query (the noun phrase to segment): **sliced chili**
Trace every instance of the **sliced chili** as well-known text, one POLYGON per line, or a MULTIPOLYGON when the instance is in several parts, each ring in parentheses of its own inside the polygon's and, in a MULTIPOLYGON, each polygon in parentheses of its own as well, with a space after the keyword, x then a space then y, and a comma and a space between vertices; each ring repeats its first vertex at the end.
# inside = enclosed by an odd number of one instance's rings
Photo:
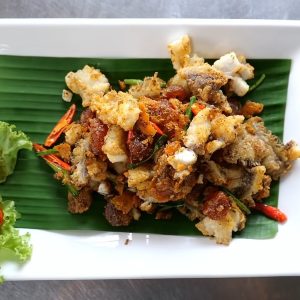
POLYGON ((4 213, 1 207, 0 209, 0 227, 4 222, 4 213))
POLYGON ((61 135, 66 127, 71 123, 76 111, 76 105, 74 104, 72 104, 68 111, 64 114, 55 126, 51 132, 46 139, 44 145, 48 147, 51 147, 57 140, 61 135))
MULTIPOLYGON (((51 163, 56 165, 62 168, 67 171, 71 171, 71 166, 67 163, 62 160, 55 155, 53 154, 49 154, 47 155, 42 155, 41 157, 46 161, 51 164, 51 163)), ((41 145, 39 144, 33 144, 33 146, 36 152, 46 151, 47 149, 41 145)))
POLYGON ((131 144, 130 143, 134 138, 134 134, 133 130, 129 130, 128 133, 127 140, 127 144, 131 144))
POLYGON ((153 122, 150 121, 150 123, 154 129, 155 129, 158 134, 163 135, 164 135, 164 133, 158 126, 158 125, 153 122))
POLYGON ((205 104, 194 103, 193 105, 192 103, 191 109, 194 115, 196 115, 207 106, 203 105, 205 104))
POLYGON ((258 203, 257 201, 254 208, 259 211, 266 215, 266 216, 271 218, 281 223, 287 221, 287 216, 281 211, 277 208, 272 206, 267 205, 263 203, 258 203))

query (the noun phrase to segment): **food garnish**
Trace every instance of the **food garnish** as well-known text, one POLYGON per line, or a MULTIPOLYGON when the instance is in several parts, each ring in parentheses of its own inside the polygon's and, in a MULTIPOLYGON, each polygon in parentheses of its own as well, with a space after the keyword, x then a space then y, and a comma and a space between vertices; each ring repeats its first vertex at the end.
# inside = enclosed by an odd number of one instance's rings
MULTIPOLYGON (((29 243, 30 236, 29 232, 21 236, 19 232, 14 226, 17 218, 20 218, 20 214, 16 210, 14 201, 9 200, 3 201, 0 194, 0 251, 6 250, 13 254, 19 261, 24 262, 28 260, 31 257, 32 247, 29 243)), ((23 131, 16 131, 16 126, 0 121, 0 183, 4 183, 9 175, 13 174, 17 160, 19 150, 23 149, 32 150, 32 143, 23 131)), ((0 276, 0 282, 1 284, 4 280, 3 276, 0 276)))
MULTIPOLYGON (((18 229, 14 227, 17 219, 20 218, 20 214, 16 211, 14 201, 7 200, 3 201, 0 194, 0 251, 7 251, 14 256, 10 258, 16 257, 19 261, 23 263, 29 260, 31 256, 32 252, 32 247, 29 241, 30 239, 30 234, 26 233, 23 235, 20 234, 18 229)), ((3 283, 4 277, 0 275, 0 283, 3 283)))
MULTIPOLYGON (((69 212, 82 213, 88 210, 94 200, 93 192, 103 195, 106 202, 104 214, 108 222, 114 226, 126 226, 142 217, 143 212, 156 215, 156 220, 171 218, 171 210, 176 209, 189 218, 203 235, 215 237, 217 243, 227 244, 231 241, 233 232, 241 231, 246 225, 246 220, 252 209, 258 210, 282 223, 285 219, 278 209, 263 204, 264 199, 269 197, 271 184, 289 171, 300 155, 300 150, 293 140, 284 145, 265 125, 262 118, 257 116, 263 109, 263 105, 247 98, 250 91, 259 88, 265 78, 264 73, 251 88, 247 81, 254 78, 254 67, 247 63, 246 58, 233 52, 227 53, 211 64, 195 54, 191 56, 191 43, 187 35, 168 45, 168 47, 176 74, 166 82, 159 78, 158 74, 142 79, 119 79, 122 92, 112 89, 106 77, 101 71, 90 66, 66 75, 66 84, 72 92, 81 96, 84 109, 78 121, 69 119, 68 124, 59 125, 45 147, 52 147, 60 136, 64 137, 63 143, 54 147, 60 153, 44 152, 42 157, 54 168, 58 168, 56 177, 71 188, 68 198, 69 212)), ((42 145, 35 146, 36 151, 48 151, 42 145)))
POLYGON ((281 211, 276 207, 270 206, 266 204, 262 203, 256 202, 254 209, 261 212, 265 215, 281 223, 283 223, 287 221, 287 216, 281 211))
POLYGON ((16 163, 19 150, 23 149, 32 150, 32 144, 28 137, 21 131, 17 131, 15 125, 11 125, 5 122, 0 121, 0 183, 2 183, 6 180, 7 176, 11 175, 13 173, 16 163))
POLYGON ((260 78, 251 86, 249 88, 248 93, 254 90, 260 85, 262 84, 262 83, 265 79, 266 75, 264 74, 262 74, 260 78))
POLYGON ((76 111, 76 105, 74 104, 72 104, 68 111, 64 114, 55 126, 51 132, 48 136, 44 144, 46 145, 44 146, 50 147, 56 142, 63 132, 67 126, 71 123, 76 111))

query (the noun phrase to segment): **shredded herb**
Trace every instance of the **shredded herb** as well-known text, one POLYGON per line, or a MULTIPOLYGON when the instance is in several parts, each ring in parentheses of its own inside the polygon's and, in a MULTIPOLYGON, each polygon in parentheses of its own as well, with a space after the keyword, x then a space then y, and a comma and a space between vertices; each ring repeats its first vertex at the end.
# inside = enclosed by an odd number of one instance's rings
MULTIPOLYGON (((124 79, 123 83, 124 82, 127 85, 137 85, 143 83, 143 80, 137 79, 124 79)), ((161 88, 165 88, 166 86, 166 82, 161 82, 160 85, 161 88)))
MULTIPOLYGON (((189 105, 187 109, 186 110, 185 115, 188 116, 189 120, 191 121, 193 117, 192 109, 192 105, 197 101, 197 98, 194 96, 193 95, 190 99, 189 105)), ((188 123, 185 127, 185 130, 187 130, 189 126, 189 125, 188 123)))
POLYGON ((189 105, 185 113, 185 115, 189 117, 190 120, 192 120, 193 116, 192 110, 192 106, 197 100, 195 96, 192 96, 190 99, 189 105))
POLYGON ((174 208, 179 208, 184 206, 184 200, 178 200, 180 201, 169 202, 161 204, 158 205, 161 207, 160 211, 163 211, 168 210, 174 208))
POLYGON ((266 77, 265 73, 264 75, 263 73, 260 78, 251 86, 249 88, 248 93, 253 91, 254 90, 260 85, 261 85, 264 80, 266 77))
MULTIPOLYGON (((63 179, 67 179, 69 177, 69 173, 65 170, 62 168, 61 168, 53 163, 45 162, 57 173, 58 173, 62 174, 63 178, 63 179)), ((66 184, 67 187, 69 191, 74 197, 78 196, 79 192, 74 186, 70 184, 66 184)))
POLYGON ((222 188, 223 191, 233 199, 239 208, 247 214, 250 214, 251 212, 247 206, 240 200, 233 195, 235 194, 233 194, 228 190, 226 188, 222 188))
POLYGON ((137 85, 142 83, 143 81, 144 80, 136 79, 124 79, 125 84, 130 85, 137 85))
POLYGON ((43 156, 51 154, 55 154, 59 152, 55 149, 46 149, 48 150, 38 152, 36 153, 38 157, 39 156, 43 156))
POLYGON ((159 138, 155 144, 153 151, 149 157, 142 161, 137 163, 132 163, 128 164, 128 169, 134 169, 140 165, 143 164, 153 158, 157 151, 164 146, 164 145, 168 139, 168 137, 167 135, 163 135, 159 137, 159 138))

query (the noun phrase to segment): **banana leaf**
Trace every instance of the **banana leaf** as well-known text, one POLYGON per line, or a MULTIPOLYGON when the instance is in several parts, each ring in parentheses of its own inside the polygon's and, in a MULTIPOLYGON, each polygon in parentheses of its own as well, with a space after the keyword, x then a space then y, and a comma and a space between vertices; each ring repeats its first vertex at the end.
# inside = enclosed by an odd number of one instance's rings
MULTIPOLYGON (((65 88, 64 77, 69 71, 82 68, 86 63, 101 69, 106 75, 111 83, 116 86, 119 79, 130 78, 142 78, 158 72, 160 77, 166 80, 171 77, 174 73, 169 59, 111 59, 89 58, 68 58, 0 56, 0 120, 15 124, 18 128, 30 136, 33 142, 43 143, 45 138, 59 118, 70 105, 61 100, 61 91, 65 88)), ((153 233, 176 235, 199 235, 192 222, 175 210, 171 221, 155 220, 153 215, 143 214, 140 220, 127 227, 113 227, 104 219, 103 210, 105 202, 100 196, 95 195, 95 200, 90 210, 84 214, 76 215, 71 214, 67 211, 66 188, 53 178, 53 172, 45 163, 32 152, 21 150, 14 174, 9 177, 6 183, 0 186, 0 193, 4 199, 13 199, 16 203, 16 207, 23 217, 17 221, 17 227, 59 230, 80 230, 87 229, 107 231, 119 231, 153 233)), ((266 79, 259 87, 241 100, 249 99, 264 103, 265 107, 263 115, 266 124, 275 134, 282 138, 285 107, 291 61, 287 59, 265 59, 248 61, 255 67, 257 80, 262 73, 266 74, 266 79)), ((248 218, 246 229, 240 233, 236 234, 237 237, 262 239, 274 237, 277 231, 277 223, 257 213, 252 213, 248 218)), ((272 205, 277 205, 279 183, 274 183, 272 187, 271 196, 266 202, 272 205)), ((75 97, 74 101, 80 103, 79 97, 75 97)))

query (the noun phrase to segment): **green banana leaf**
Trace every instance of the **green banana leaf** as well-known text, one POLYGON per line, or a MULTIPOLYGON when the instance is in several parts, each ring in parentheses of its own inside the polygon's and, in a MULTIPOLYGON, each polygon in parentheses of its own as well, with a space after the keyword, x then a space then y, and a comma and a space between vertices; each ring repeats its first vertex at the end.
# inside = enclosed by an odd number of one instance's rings
MULTIPOLYGON (((171 77, 174 73, 169 59, 120 59, 74 58, 30 57, 5 56, 0 56, 0 120, 15 124, 20 129, 30 136, 33 142, 42 143, 60 117, 70 105, 61 100, 61 91, 65 88, 64 77, 69 71, 81 68, 87 63, 101 69, 107 76, 110 82, 116 87, 119 79, 130 78, 142 78, 158 72, 160 77, 166 80, 171 77)), ((174 210, 173 219, 169 221, 155 220, 153 215, 143 215, 140 220, 127 227, 111 227, 103 216, 103 209, 105 202, 101 197, 97 195, 91 210, 81 215, 72 215, 67 211, 66 188, 53 178, 53 172, 45 163, 32 152, 21 150, 14 174, 9 177, 6 183, 0 186, 0 193, 4 199, 13 199, 22 216, 17 223, 17 227, 60 230, 90 229, 108 231, 120 231, 154 233, 177 235, 199 235, 192 222, 174 210)), ((270 60, 253 60, 249 62, 255 66, 257 80, 262 73, 267 74, 264 83, 240 101, 249 99, 264 103, 265 107, 263 115, 266 125, 276 134, 282 138, 286 97, 291 61, 286 59, 274 59, 270 60)), ((246 229, 235 236, 246 238, 273 238, 277 231, 277 223, 257 213, 252 213, 248 219, 246 229)), ((272 193, 267 203, 277 205, 279 184, 275 183, 272 188, 272 193)), ((80 103, 79 97, 75 97, 74 101, 80 103)))

